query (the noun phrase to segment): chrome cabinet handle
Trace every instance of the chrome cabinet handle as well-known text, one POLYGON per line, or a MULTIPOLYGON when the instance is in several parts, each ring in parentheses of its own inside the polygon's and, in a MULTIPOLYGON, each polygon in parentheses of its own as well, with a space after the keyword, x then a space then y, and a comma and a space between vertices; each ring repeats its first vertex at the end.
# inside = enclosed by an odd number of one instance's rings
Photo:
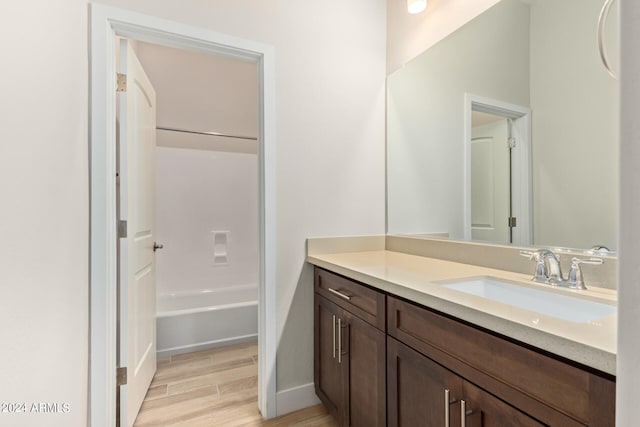
POLYGON ((338 318, 338 363, 341 363, 342 359, 342 348, 341 329, 342 329, 341 320, 342 319, 338 318))
POLYGON ((445 427, 450 427, 450 405, 456 402, 457 400, 455 399, 451 400, 450 395, 450 390, 445 388, 444 393, 445 391, 444 396, 445 418, 445 427))
POLYGON ((333 315, 333 325, 332 323, 333 329, 333 357, 335 360, 336 354, 336 317, 337 316, 333 315))
POLYGON ((328 291, 346 300, 351 300, 352 297, 348 295, 342 293, 334 289, 330 288, 328 288, 328 291))
POLYGON ((613 70, 609 62, 608 56, 606 52, 605 41, 605 31, 606 23, 613 1, 614 0, 606 0, 601 10, 598 20, 597 35, 598 47, 601 59, 604 66, 609 74, 615 79, 617 79, 617 75, 613 70))
POLYGON ((466 404, 465 400, 461 400, 461 410, 460 414, 461 418, 461 427, 466 427, 466 418, 467 416, 472 414, 474 410, 467 410, 466 408, 466 404))
POLYGON ((445 411, 445 424, 444 422, 445 427, 449 427, 450 421, 449 400, 450 391, 447 389, 445 389, 444 403, 445 411))

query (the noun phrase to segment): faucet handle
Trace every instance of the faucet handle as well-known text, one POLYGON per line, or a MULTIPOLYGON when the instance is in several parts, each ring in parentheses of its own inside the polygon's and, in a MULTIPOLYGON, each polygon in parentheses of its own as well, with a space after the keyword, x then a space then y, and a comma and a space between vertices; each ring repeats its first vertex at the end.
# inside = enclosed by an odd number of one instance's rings
POLYGON ((547 276, 547 270, 545 265, 544 260, 541 256, 541 252, 539 251, 534 252, 521 250, 519 254, 530 259, 536 262, 536 269, 532 280, 538 282, 546 282, 548 277, 547 276))
POLYGON ((604 263, 603 259, 599 258, 579 258, 573 257, 572 259, 572 263, 579 264, 581 264, 600 265, 604 263))
POLYGON ((586 290, 587 288, 584 283, 583 276, 580 265, 581 264, 600 265, 605 262, 600 258, 579 258, 573 257, 572 262, 567 281, 567 283, 570 288, 577 289, 586 290))
POLYGON ((539 256, 539 252, 537 250, 536 252, 521 250, 519 253, 520 256, 526 257, 532 260, 538 261, 539 256))

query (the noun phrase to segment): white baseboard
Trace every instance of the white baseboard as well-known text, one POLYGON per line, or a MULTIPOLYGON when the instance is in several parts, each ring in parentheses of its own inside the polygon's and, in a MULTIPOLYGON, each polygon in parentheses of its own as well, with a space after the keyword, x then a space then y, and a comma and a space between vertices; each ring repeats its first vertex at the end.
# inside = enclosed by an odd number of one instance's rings
POLYGON ((310 383, 304 385, 276 392, 276 411, 278 416, 316 405, 321 403, 315 392, 315 388, 314 383, 310 383))

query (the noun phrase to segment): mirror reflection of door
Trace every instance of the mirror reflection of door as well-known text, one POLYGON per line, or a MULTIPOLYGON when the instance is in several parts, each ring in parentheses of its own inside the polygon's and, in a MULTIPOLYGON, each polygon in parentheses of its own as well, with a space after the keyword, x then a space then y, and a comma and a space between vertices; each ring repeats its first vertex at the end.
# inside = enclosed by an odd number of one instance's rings
POLYGON ((510 134, 510 120, 504 117, 476 111, 472 112, 471 151, 471 225, 472 239, 502 243, 512 243, 512 236, 509 219, 511 215, 511 151, 509 142, 510 134))

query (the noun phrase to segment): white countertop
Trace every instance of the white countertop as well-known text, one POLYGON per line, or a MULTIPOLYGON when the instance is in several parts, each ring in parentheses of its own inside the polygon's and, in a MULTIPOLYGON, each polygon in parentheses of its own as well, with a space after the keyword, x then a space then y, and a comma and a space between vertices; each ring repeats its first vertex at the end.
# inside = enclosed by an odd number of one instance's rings
POLYGON ((531 276, 505 271, 384 250, 322 254, 308 254, 307 262, 442 312, 539 348, 610 374, 616 375, 616 347, 617 313, 592 321, 580 323, 560 319, 443 287, 438 281, 481 276, 490 276, 513 281, 559 293, 578 293, 585 298, 616 304, 617 291, 608 289, 592 287, 585 291, 552 288, 548 285, 531 282, 531 276))

